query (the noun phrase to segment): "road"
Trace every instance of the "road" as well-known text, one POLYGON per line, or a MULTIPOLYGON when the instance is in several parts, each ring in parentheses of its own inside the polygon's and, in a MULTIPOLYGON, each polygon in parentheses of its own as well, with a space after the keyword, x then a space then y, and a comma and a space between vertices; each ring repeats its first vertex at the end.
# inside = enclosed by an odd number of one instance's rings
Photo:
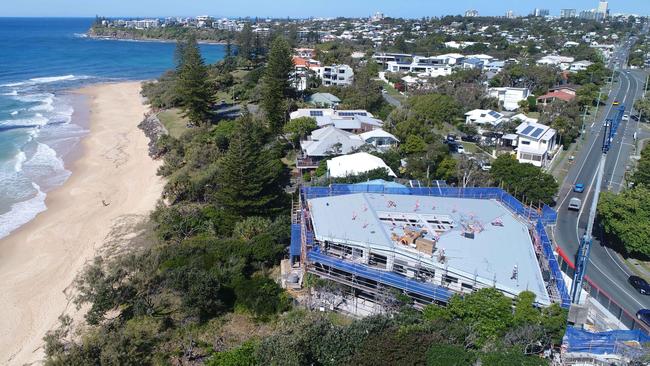
MULTIPOLYGON (((594 193, 596 175, 601 153, 601 148, 604 131, 602 120, 587 123, 587 136, 583 149, 577 154, 573 167, 570 169, 564 184, 561 188, 558 207, 558 220, 553 233, 556 242, 573 261, 577 252, 580 239, 584 234, 594 193), (581 210, 577 213, 573 211, 568 211, 567 206, 571 197, 580 197, 583 202, 581 210), (572 186, 576 183, 584 183, 587 188, 584 193, 573 193, 572 186)), ((631 272, 614 252, 601 244, 595 234, 586 274, 596 285, 606 292, 628 312, 633 315, 641 308, 650 308, 650 296, 641 295, 626 282, 631 272)), ((603 190, 619 191, 625 183, 624 179, 629 160, 634 148, 634 133, 638 128, 638 122, 632 119, 622 122, 607 157, 603 185, 603 190)), ((606 117, 613 118, 616 112, 612 103, 616 100, 625 106, 626 114, 632 115, 632 107, 635 100, 641 97, 647 75, 644 71, 623 69, 617 72, 618 82, 614 82, 606 107, 606 117)), ((629 51, 629 43, 617 50, 613 58, 613 65, 620 67, 624 65, 629 51)))

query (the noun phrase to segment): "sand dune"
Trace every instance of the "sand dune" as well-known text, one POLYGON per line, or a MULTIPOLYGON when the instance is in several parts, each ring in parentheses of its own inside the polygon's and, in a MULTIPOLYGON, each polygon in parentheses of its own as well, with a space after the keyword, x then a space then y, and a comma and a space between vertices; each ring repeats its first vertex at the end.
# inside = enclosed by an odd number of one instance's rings
POLYGON ((79 158, 68 168, 74 173, 63 186, 49 193, 46 202, 48 209, 29 223, 0 242, 0 364, 19 365, 38 362, 43 358, 42 339, 47 331, 58 326, 58 316, 67 311, 74 311, 68 289, 76 276, 83 267, 101 248, 113 226, 125 220, 147 215, 161 194, 162 182, 155 174, 159 164, 147 156, 147 139, 137 126, 146 110, 141 101, 139 83, 122 83, 92 86, 78 91, 88 96, 90 105, 90 133, 81 142, 79 158))

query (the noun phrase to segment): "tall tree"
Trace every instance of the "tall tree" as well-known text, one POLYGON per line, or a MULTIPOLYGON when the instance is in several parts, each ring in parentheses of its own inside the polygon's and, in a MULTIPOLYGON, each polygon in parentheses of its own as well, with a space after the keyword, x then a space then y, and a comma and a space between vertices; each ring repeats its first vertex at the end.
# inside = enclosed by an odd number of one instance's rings
POLYGON ((261 130, 259 126, 251 120, 250 116, 246 115, 239 120, 236 129, 231 138, 228 150, 219 163, 218 189, 216 194, 217 202, 230 213, 236 216, 266 215, 282 207, 284 203, 284 194, 281 186, 282 164, 279 158, 273 156, 272 150, 265 149, 259 134, 253 132, 261 130))
POLYGON ((282 37, 277 37, 272 43, 265 72, 263 77, 262 94, 262 105, 266 113, 270 127, 275 132, 280 132, 286 120, 287 108, 287 99, 291 93, 291 82, 290 77, 294 67, 291 55, 291 49, 287 41, 282 37))
POLYGON ((212 96, 212 89, 208 80, 208 71, 195 38, 191 36, 185 40, 178 43, 177 50, 177 78, 176 89, 181 109, 184 117, 188 118, 191 124, 198 125, 208 122, 210 117, 210 108, 212 96))
POLYGON ((250 23, 246 22, 243 27, 241 32, 239 32, 237 42, 239 47, 238 50, 238 55, 242 57, 247 60, 251 60, 253 48, 253 36, 252 27, 250 23))

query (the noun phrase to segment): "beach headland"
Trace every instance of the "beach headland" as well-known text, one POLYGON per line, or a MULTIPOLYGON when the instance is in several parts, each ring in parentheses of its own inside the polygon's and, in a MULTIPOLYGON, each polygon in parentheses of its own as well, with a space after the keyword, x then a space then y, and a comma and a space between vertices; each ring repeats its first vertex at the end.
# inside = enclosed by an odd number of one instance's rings
POLYGON ((126 219, 133 220, 146 217, 154 207, 162 192, 163 182, 156 174, 160 162, 152 160, 148 154, 148 140, 138 126, 147 110, 141 101, 139 81, 115 84, 104 84, 87 87, 77 91, 87 97, 90 113, 89 133, 81 142, 74 160, 66 164, 73 173, 65 184, 49 192, 46 200, 47 210, 0 242, 0 310, 0 365, 18 365, 38 363, 44 358, 43 338, 47 331, 58 326, 58 317, 63 314, 75 315, 76 311, 70 295, 70 288, 76 276, 101 249, 114 226, 126 219))

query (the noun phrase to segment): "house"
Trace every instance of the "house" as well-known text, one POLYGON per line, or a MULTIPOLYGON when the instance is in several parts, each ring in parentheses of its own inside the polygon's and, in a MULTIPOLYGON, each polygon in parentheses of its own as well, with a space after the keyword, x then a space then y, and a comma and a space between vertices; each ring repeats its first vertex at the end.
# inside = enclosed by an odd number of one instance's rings
POLYGON ((375 129, 370 131, 362 133, 359 135, 364 142, 371 145, 375 147, 381 151, 385 151, 395 146, 400 142, 398 138, 382 129, 375 129))
POLYGON ((492 110, 476 109, 471 111, 470 111, 465 114, 466 120, 466 124, 477 125, 480 134, 482 131, 486 126, 496 127, 501 123, 505 121, 504 115, 492 110))
POLYGON ((519 108, 519 102, 526 100, 530 96, 532 95, 530 91, 526 88, 500 87, 494 87, 488 89, 488 94, 490 97, 497 98, 501 106, 505 109, 509 111, 515 110, 519 108))
POLYGON ((294 119, 302 117, 311 117, 315 119, 319 128, 331 125, 348 132, 359 133, 370 131, 379 128, 383 127, 383 121, 374 118, 372 114, 364 110, 345 110, 323 109, 299 109, 290 114, 290 119, 294 119))
POLYGON ((585 70, 594 63, 586 60, 581 60, 583 61, 577 61, 572 63, 569 68, 569 71, 574 72, 583 71, 585 70))
POLYGON ((327 126, 313 131, 306 141, 301 141, 301 149, 303 157, 308 157, 317 160, 327 156, 348 154, 356 150, 365 144, 365 141, 358 135, 338 129, 332 125, 327 126))
POLYGON ((572 57, 563 56, 555 55, 550 55, 542 57, 540 60, 536 61, 538 65, 544 65, 549 66, 558 67, 562 70, 568 70, 572 63, 576 60, 572 57))
POLYGON ((517 158, 520 163, 530 163, 539 167, 547 167, 550 163, 558 147, 555 142, 556 138, 556 131, 548 126, 538 123, 535 119, 529 118, 524 115, 513 116, 511 120, 519 119, 524 121, 516 128, 516 133, 518 137, 517 144, 517 158))
POLYGON ((322 84, 325 86, 348 86, 353 84, 354 78, 354 71, 350 66, 346 65, 329 65, 331 66, 317 67, 310 68, 315 71, 318 77, 322 80, 322 84))
POLYGON ((413 55, 409 54, 393 53, 377 53, 372 56, 373 60, 377 63, 386 67, 387 67, 388 62, 405 63, 412 61, 413 55))
POLYGON ((389 176, 397 177, 390 167, 388 167, 382 159, 368 153, 362 152, 349 155, 345 155, 333 158, 327 161, 328 176, 331 178, 343 178, 352 175, 362 174, 379 168, 383 168, 387 170, 389 176))
POLYGON ((576 88, 569 86, 560 86, 549 90, 549 92, 537 98, 538 105, 545 106, 555 101, 570 102, 576 98, 576 88))
POLYGON ((477 69, 482 70, 484 66, 485 62, 486 61, 476 58, 467 58, 462 61, 461 65, 463 69, 477 69))
POLYGON ((397 73, 401 72, 404 73, 415 73, 421 76, 435 77, 452 75, 453 68, 449 63, 452 59, 439 56, 431 57, 427 57, 415 56, 412 61, 408 63, 404 62, 391 61, 387 62, 387 71, 397 73))
POLYGON ((293 85, 296 90, 301 91, 307 89, 307 80, 310 71, 320 66, 320 62, 316 60, 301 57, 297 56, 293 56, 292 59, 294 66, 294 72, 292 73, 293 85))
POLYGON ((316 93, 309 96, 306 101, 311 104, 319 107, 328 108, 334 108, 338 106, 341 102, 339 98, 332 94, 328 93, 316 93))
POLYGON ((316 57, 316 52, 314 49, 308 48, 298 48, 294 50, 294 54, 299 57, 301 58, 312 59, 316 57))
POLYGON ((484 65, 484 71, 488 72, 497 73, 501 72, 505 66, 505 61, 500 61, 494 60, 484 65))

